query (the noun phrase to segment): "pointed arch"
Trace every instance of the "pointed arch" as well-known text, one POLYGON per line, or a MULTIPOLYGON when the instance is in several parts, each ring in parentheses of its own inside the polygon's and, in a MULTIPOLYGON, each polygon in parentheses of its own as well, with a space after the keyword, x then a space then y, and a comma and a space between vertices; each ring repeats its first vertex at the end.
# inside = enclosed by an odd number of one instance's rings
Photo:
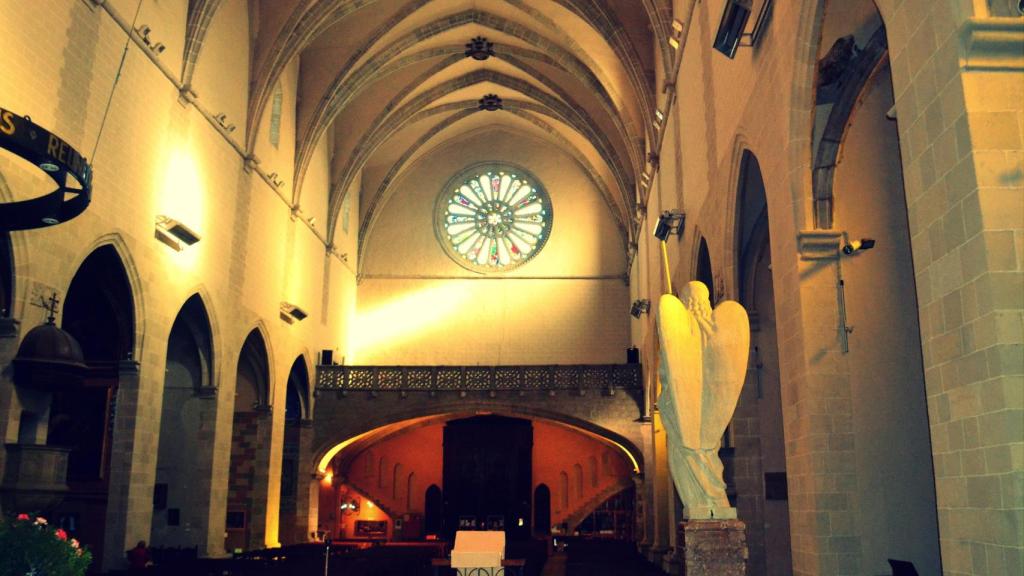
MULTIPOLYGON (((115 256, 128 288, 130 298, 131 320, 133 328, 132 341, 129 348, 131 358, 142 358, 143 343, 145 333, 146 311, 144 304, 144 291, 138 268, 133 259, 128 245, 121 232, 112 232, 96 238, 82 253, 75 270, 79 269, 91 255, 101 248, 109 246, 115 256)), ((68 281, 68 290, 72 281, 68 281)))
MULTIPOLYGON (((271 406, 272 383, 271 358, 264 328, 260 322, 256 327, 249 331, 240 349, 238 360, 238 373, 241 380, 244 371, 254 386, 255 398, 251 408, 261 409, 271 406)), ((239 406, 236 402, 235 411, 247 411, 245 406, 239 406)), ((238 390, 236 383, 235 397, 240 399, 242 391, 238 390)))
POLYGON ((189 0, 187 16, 181 80, 182 85, 187 86, 191 84, 196 65, 202 48, 204 39, 214 15, 223 0, 189 0))

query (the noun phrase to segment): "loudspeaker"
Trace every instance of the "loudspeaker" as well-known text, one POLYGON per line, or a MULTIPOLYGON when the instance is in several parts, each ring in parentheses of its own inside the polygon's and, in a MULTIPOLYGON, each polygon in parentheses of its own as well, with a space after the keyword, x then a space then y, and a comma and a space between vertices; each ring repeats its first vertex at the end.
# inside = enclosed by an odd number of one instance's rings
POLYGON ((639 349, 635 347, 631 347, 626 349, 626 364, 639 364, 639 349))
POLYGON ((321 350, 320 361, 320 365, 333 365, 333 350, 327 349, 321 350))

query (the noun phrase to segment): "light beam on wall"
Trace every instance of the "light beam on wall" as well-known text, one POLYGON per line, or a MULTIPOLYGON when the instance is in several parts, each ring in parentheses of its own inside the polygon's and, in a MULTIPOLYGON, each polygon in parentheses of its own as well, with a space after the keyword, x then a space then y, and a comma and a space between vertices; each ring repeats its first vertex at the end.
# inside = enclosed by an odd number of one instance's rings
POLYGON ((357 313, 349 339, 354 348, 352 356, 357 360, 364 352, 402 343, 418 338, 426 331, 435 330, 449 321, 456 311, 461 309, 470 297, 468 286, 463 283, 440 282, 410 293, 404 294, 391 300, 357 313))

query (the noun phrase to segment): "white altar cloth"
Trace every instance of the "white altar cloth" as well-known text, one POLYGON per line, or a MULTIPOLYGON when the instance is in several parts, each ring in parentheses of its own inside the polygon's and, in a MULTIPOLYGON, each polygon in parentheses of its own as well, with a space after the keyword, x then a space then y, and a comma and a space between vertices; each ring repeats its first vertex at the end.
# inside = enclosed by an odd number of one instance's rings
POLYGON ((460 531, 456 532, 455 544, 451 553, 451 568, 499 568, 504 558, 505 544, 505 533, 501 531, 460 531))

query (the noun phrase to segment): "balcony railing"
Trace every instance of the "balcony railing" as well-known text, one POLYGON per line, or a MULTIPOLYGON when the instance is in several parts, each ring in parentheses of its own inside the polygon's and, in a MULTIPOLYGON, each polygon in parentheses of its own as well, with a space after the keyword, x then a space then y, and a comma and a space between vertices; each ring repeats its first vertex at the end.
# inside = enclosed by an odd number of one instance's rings
POLYGON ((640 364, 620 364, 616 365, 542 365, 485 367, 477 366, 351 366, 321 365, 317 367, 317 388, 321 390, 363 391, 529 391, 533 390, 550 391, 566 390, 571 391, 591 390, 613 392, 617 389, 631 391, 643 388, 640 364))

